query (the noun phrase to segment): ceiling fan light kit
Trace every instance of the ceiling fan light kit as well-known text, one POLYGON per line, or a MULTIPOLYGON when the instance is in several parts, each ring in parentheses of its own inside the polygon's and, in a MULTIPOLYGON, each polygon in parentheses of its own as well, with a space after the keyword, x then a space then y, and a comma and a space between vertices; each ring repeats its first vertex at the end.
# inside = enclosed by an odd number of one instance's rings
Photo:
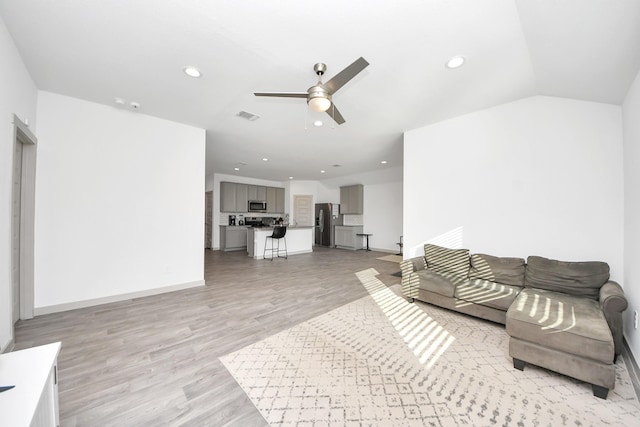
POLYGON ((370 64, 363 58, 361 57, 344 69, 327 82, 322 84, 322 76, 328 67, 323 63, 315 63, 314 70, 318 77, 318 83, 311 87, 305 92, 276 92, 270 93, 258 92, 254 93, 255 96, 278 97, 283 97, 306 98, 308 106, 313 110, 319 112, 326 112, 336 123, 341 124, 346 122, 332 100, 332 95, 370 64))
POLYGON ((309 88, 308 93, 308 100, 307 102, 311 109, 317 112, 324 112, 328 110, 331 106, 332 102, 331 97, 326 90, 322 87, 320 85, 309 88))

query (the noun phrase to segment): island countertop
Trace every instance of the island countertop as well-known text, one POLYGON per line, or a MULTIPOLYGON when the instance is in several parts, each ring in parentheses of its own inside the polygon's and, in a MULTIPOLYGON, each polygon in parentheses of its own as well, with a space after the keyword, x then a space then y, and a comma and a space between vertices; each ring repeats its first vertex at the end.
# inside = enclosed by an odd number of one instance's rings
MULTIPOLYGON (((312 252, 314 233, 314 227, 310 226, 301 226, 299 227, 287 227, 285 238, 288 255, 293 255, 312 252)), ((263 259, 265 244, 267 237, 271 235, 274 227, 270 226, 264 226, 262 227, 252 227, 248 229, 247 238, 247 251, 249 256, 255 259, 263 259)), ((285 243, 281 240, 280 244, 282 249, 285 243)), ((277 241, 274 241, 274 245, 277 247, 277 241)), ((269 248, 271 243, 269 242, 269 248)))

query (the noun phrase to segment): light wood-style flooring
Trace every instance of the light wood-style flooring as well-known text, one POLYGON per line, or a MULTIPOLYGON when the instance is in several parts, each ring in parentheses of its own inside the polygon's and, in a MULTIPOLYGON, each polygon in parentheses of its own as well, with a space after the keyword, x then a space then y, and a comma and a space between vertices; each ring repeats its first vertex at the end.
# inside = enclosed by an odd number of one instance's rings
POLYGON ((311 253, 270 261, 250 259, 244 252, 205 251, 205 287, 186 290, 42 316, 26 321, 19 321, 16 330, 16 350, 57 341, 63 341, 59 360, 59 385, 60 419, 62 426, 265 426, 265 421, 217 358, 368 294, 353 273, 372 267, 381 273, 379 277, 388 287, 401 281, 391 274, 399 271, 399 264, 375 259, 386 253, 321 248, 311 253))

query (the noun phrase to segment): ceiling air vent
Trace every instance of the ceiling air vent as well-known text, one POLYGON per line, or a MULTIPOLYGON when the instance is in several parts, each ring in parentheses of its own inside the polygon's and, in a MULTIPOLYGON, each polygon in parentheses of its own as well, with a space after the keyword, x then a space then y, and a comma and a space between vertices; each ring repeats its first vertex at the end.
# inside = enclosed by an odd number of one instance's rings
POLYGON ((244 111, 241 111, 236 115, 242 118, 246 119, 250 121, 254 121, 260 118, 260 116, 244 111))

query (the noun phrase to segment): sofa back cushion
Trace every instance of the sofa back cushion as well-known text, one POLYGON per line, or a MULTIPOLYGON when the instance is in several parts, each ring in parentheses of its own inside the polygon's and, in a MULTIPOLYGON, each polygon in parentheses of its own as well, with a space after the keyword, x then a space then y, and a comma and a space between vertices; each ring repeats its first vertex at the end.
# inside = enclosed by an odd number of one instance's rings
POLYGON ((424 249, 428 269, 440 273, 450 274, 462 278, 468 278, 470 265, 469 258, 469 249, 451 249, 431 244, 425 244, 424 249))
POLYGON ((525 277, 525 287, 543 289, 578 296, 599 300, 599 289, 609 280, 609 265, 604 262, 566 262, 535 256, 528 256, 525 277))
POLYGON ((471 263, 469 274, 469 279, 480 279, 507 285, 523 287, 525 274, 525 261, 523 258, 499 257, 483 254, 472 254, 470 259, 471 263))

